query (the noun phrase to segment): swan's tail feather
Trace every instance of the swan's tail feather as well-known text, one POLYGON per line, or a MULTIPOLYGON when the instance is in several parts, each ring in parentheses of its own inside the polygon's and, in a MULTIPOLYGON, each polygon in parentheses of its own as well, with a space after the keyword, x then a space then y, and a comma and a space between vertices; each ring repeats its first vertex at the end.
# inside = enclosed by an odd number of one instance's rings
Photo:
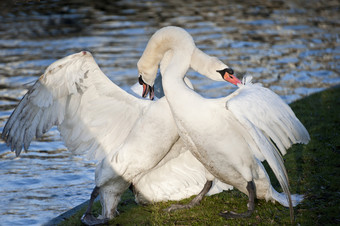
POLYGON ((271 144, 273 148, 271 149, 274 151, 266 151, 265 150, 264 155, 270 167, 273 171, 282 188, 284 193, 283 195, 286 199, 287 205, 289 207, 290 213, 291 222, 293 223, 294 221, 294 212, 293 208, 292 197, 290 192, 289 185, 288 175, 285 167, 283 161, 282 157, 279 152, 273 144, 271 144))
MULTIPOLYGON (((289 185, 288 175, 281 155, 279 151, 274 144, 269 141, 257 128, 253 130, 258 132, 253 135, 255 135, 260 136, 262 141, 264 141, 260 144, 263 145, 262 152, 264 158, 268 163, 270 167, 274 173, 280 185, 283 190, 283 195, 286 199, 285 203, 286 203, 290 210, 290 215, 292 224, 294 221, 294 213, 291 194, 290 192, 289 185)), ((281 200, 281 196, 280 199, 278 200, 281 200)), ((260 160, 257 161, 260 162, 260 160)), ((275 196, 278 197, 278 195, 275 196)), ((261 165, 263 164, 258 164, 261 165)))
MULTIPOLYGON (((285 193, 281 193, 277 192, 273 187, 272 189, 272 195, 271 193, 272 199, 273 199, 278 202, 282 205, 286 207, 289 207, 289 204, 285 193)), ((304 197, 303 195, 297 194, 292 194, 291 196, 292 206, 294 207, 301 203, 303 201, 304 197)))

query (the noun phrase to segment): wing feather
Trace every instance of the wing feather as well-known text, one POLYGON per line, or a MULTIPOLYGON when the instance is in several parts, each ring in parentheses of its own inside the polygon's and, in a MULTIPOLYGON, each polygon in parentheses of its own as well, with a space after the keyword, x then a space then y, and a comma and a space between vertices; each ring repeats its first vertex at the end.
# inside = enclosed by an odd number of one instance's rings
POLYGON ((6 140, 7 145, 19 156, 23 148, 27 151, 32 140, 36 137, 40 137, 54 126, 57 126, 68 149, 78 154, 86 152, 89 156, 99 160, 107 153, 119 145, 127 135, 135 122, 139 117, 145 107, 149 105, 150 101, 139 99, 125 92, 109 80, 102 72, 89 52, 81 52, 66 57, 59 60, 50 65, 39 79, 28 91, 24 96, 8 120, 2 132, 2 138, 6 140))
POLYGON ((261 161, 266 160, 273 171, 281 186, 286 195, 289 204, 291 216, 293 212, 291 195, 289 189, 289 182, 287 173, 283 162, 282 155, 286 154, 286 150, 293 144, 298 143, 308 143, 310 139, 308 132, 302 124, 297 118, 291 109, 278 95, 266 88, 258 84, 252 84, 250 79, 244 79, 248 81, 238 87, 241 87, 231 95, 225 99, 227 109, 232 112, 237 120, 245 127, 255 143, 248 142, 256 158, 261 161))
POLYGON ((270 90, 261 86, 260 84, 253 84, 249 83, 245 85, 240 85, 240 88, 236 91, 237 95, 233 94, 233 97, 227 101, 226 105, 227 109, 234 113, 235 117, 242 121, 246 118, 250 121, 268 137, 273 141, 283 155, 286 154, 286 150, 293 144, 298 143, 308 143, 310 139, 308 132, 288 105, 276 94, 270 90))

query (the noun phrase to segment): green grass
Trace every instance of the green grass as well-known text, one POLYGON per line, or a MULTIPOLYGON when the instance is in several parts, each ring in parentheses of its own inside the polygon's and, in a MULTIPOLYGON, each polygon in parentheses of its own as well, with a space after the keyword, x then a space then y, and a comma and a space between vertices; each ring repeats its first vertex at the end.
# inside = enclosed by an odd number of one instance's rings
MULTIPOLYGON (((307 145, 294 145, 284 157, 287 170, 290 178, 291 192, 305 195, 304 201, 294 209, 296 218, 295 223, 302 225, 329 225, 340 224, 340 108, 340 86, 315 94, 291 104, 292 108, 297 116, 305 126, 311 135, 311 142, 307 145)), ((163 209, 170 206, 173 202, 160 203, 144 206, 135 205, 133 195, 129 190, 125 193, 118 208, 120 215, 111 221, 111 225, 238 225, 255 224, 266 225, 271 224, 290 225, 289 209, 282 206, 261 200, 257 200, 254 213, 251 218, 226 220, 217 214, 223 210, 246 211, 247 196, 235 190, 225 192, 205 198, 200 205, 188 210, 181 210, 171 213, 164 212, 163 209)), ((82 225, 79 219, 84 212, 85 208, 66 220, 62 225, 82 225)), ((100 203, 95 203, 95 215, 100 213, 100 203)), ((278 182, 273 178, 273 186, 279 190, 278 182)), ((180 202, 184 203, 190 201, 188 199, 180 202)), ((274 175, 269 172, 271 179, 274 175)))

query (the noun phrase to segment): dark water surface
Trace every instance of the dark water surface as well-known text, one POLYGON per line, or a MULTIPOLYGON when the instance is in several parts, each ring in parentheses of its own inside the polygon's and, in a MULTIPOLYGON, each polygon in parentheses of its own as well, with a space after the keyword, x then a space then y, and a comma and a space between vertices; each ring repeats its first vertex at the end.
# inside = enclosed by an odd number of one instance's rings
MULTIPOLYGON (((0 30, 0 132, 13 109, 32 83, 41 75, 46 67, 54 61, 67 55, 83 50, 91 51, 97 62, 110 79, 125 89, 136 82, 137 75, 136 64, 150 36, 161 27, 169 25, 181 26, 193 35, 197 45, 207 53, 218 57, 234 69, 240 78, 246 73, 253 76, 256 82, 261 82, 279 94, 286 102, 290 102, 326 88, 340 83, 340 24, 339 1, 279 1, 219 1, 207 0, 187 2, 174 0, 168 1, 74 1, 42 1, 1 1, 0 30)), ((88 199, 94 184, 94 163, 81 156, 73 156, 66 149, 61 140, 57 130, 53 129, 40 140, 32 142, 29 153, 23 153, 19 159, 0 140, 0 225, 39 225, 88 199)), ((231 85, 209 81, 190 70, 189 74, 197 91, 205 96, 214 97, 226 95, 234 89, 231 85)))

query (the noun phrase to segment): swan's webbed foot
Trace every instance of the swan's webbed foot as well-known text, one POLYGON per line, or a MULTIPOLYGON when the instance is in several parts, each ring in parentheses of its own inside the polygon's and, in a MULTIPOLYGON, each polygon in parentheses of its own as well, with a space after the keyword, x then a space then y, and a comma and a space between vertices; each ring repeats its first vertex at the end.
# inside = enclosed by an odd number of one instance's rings
POLYGON ((252 214, 254 212, 249 210, 243 213, 238 213, 231 211, 227 211, 219 213, 219 215, 227 219, 232 219, 243 218, 250 217, 252 214))
POLYGON ((108 223, 109 219, 105 218, 106 219, 99 219, 95 217, 91 214, 92 208, 94 201, 99 194, 99 192, 100 188, 96 186, 93 190, 91 194, 91 196, 88 207, 86 211, 82 217, 81 218, 81 222, 86 225, 90 226, 95 225, 102 225, 108 223))
POLYGON ((109 221, 109 219, 107 218, 103 219, 99 219, 95 217, 92 214, 86 213, 82 216, 81 221, 82 223, 89 226, 99 225, 103 225, 108 223, 109 221))
POLYGON ((236 213, 232 211, 229 211, 221 212, 219 215, 227 219, 243 218, 250 217, 252 214, 255 208, 254 199, 255 201, 255 186, 252 180, 247 184, 247 189, 249 194, 248 209, 246 212, 242 213, 236 213))
POLYGON ((168 208, 164 209, 164 211, 169 212, 181 209, 189 209, 193 207, 194 206, 198 205, 204 197, 208 192, 212 186, 212 181, 207 181, 202 190, 190 203, 182 205, 178 204, 174 204, 172 205, 168 208))

